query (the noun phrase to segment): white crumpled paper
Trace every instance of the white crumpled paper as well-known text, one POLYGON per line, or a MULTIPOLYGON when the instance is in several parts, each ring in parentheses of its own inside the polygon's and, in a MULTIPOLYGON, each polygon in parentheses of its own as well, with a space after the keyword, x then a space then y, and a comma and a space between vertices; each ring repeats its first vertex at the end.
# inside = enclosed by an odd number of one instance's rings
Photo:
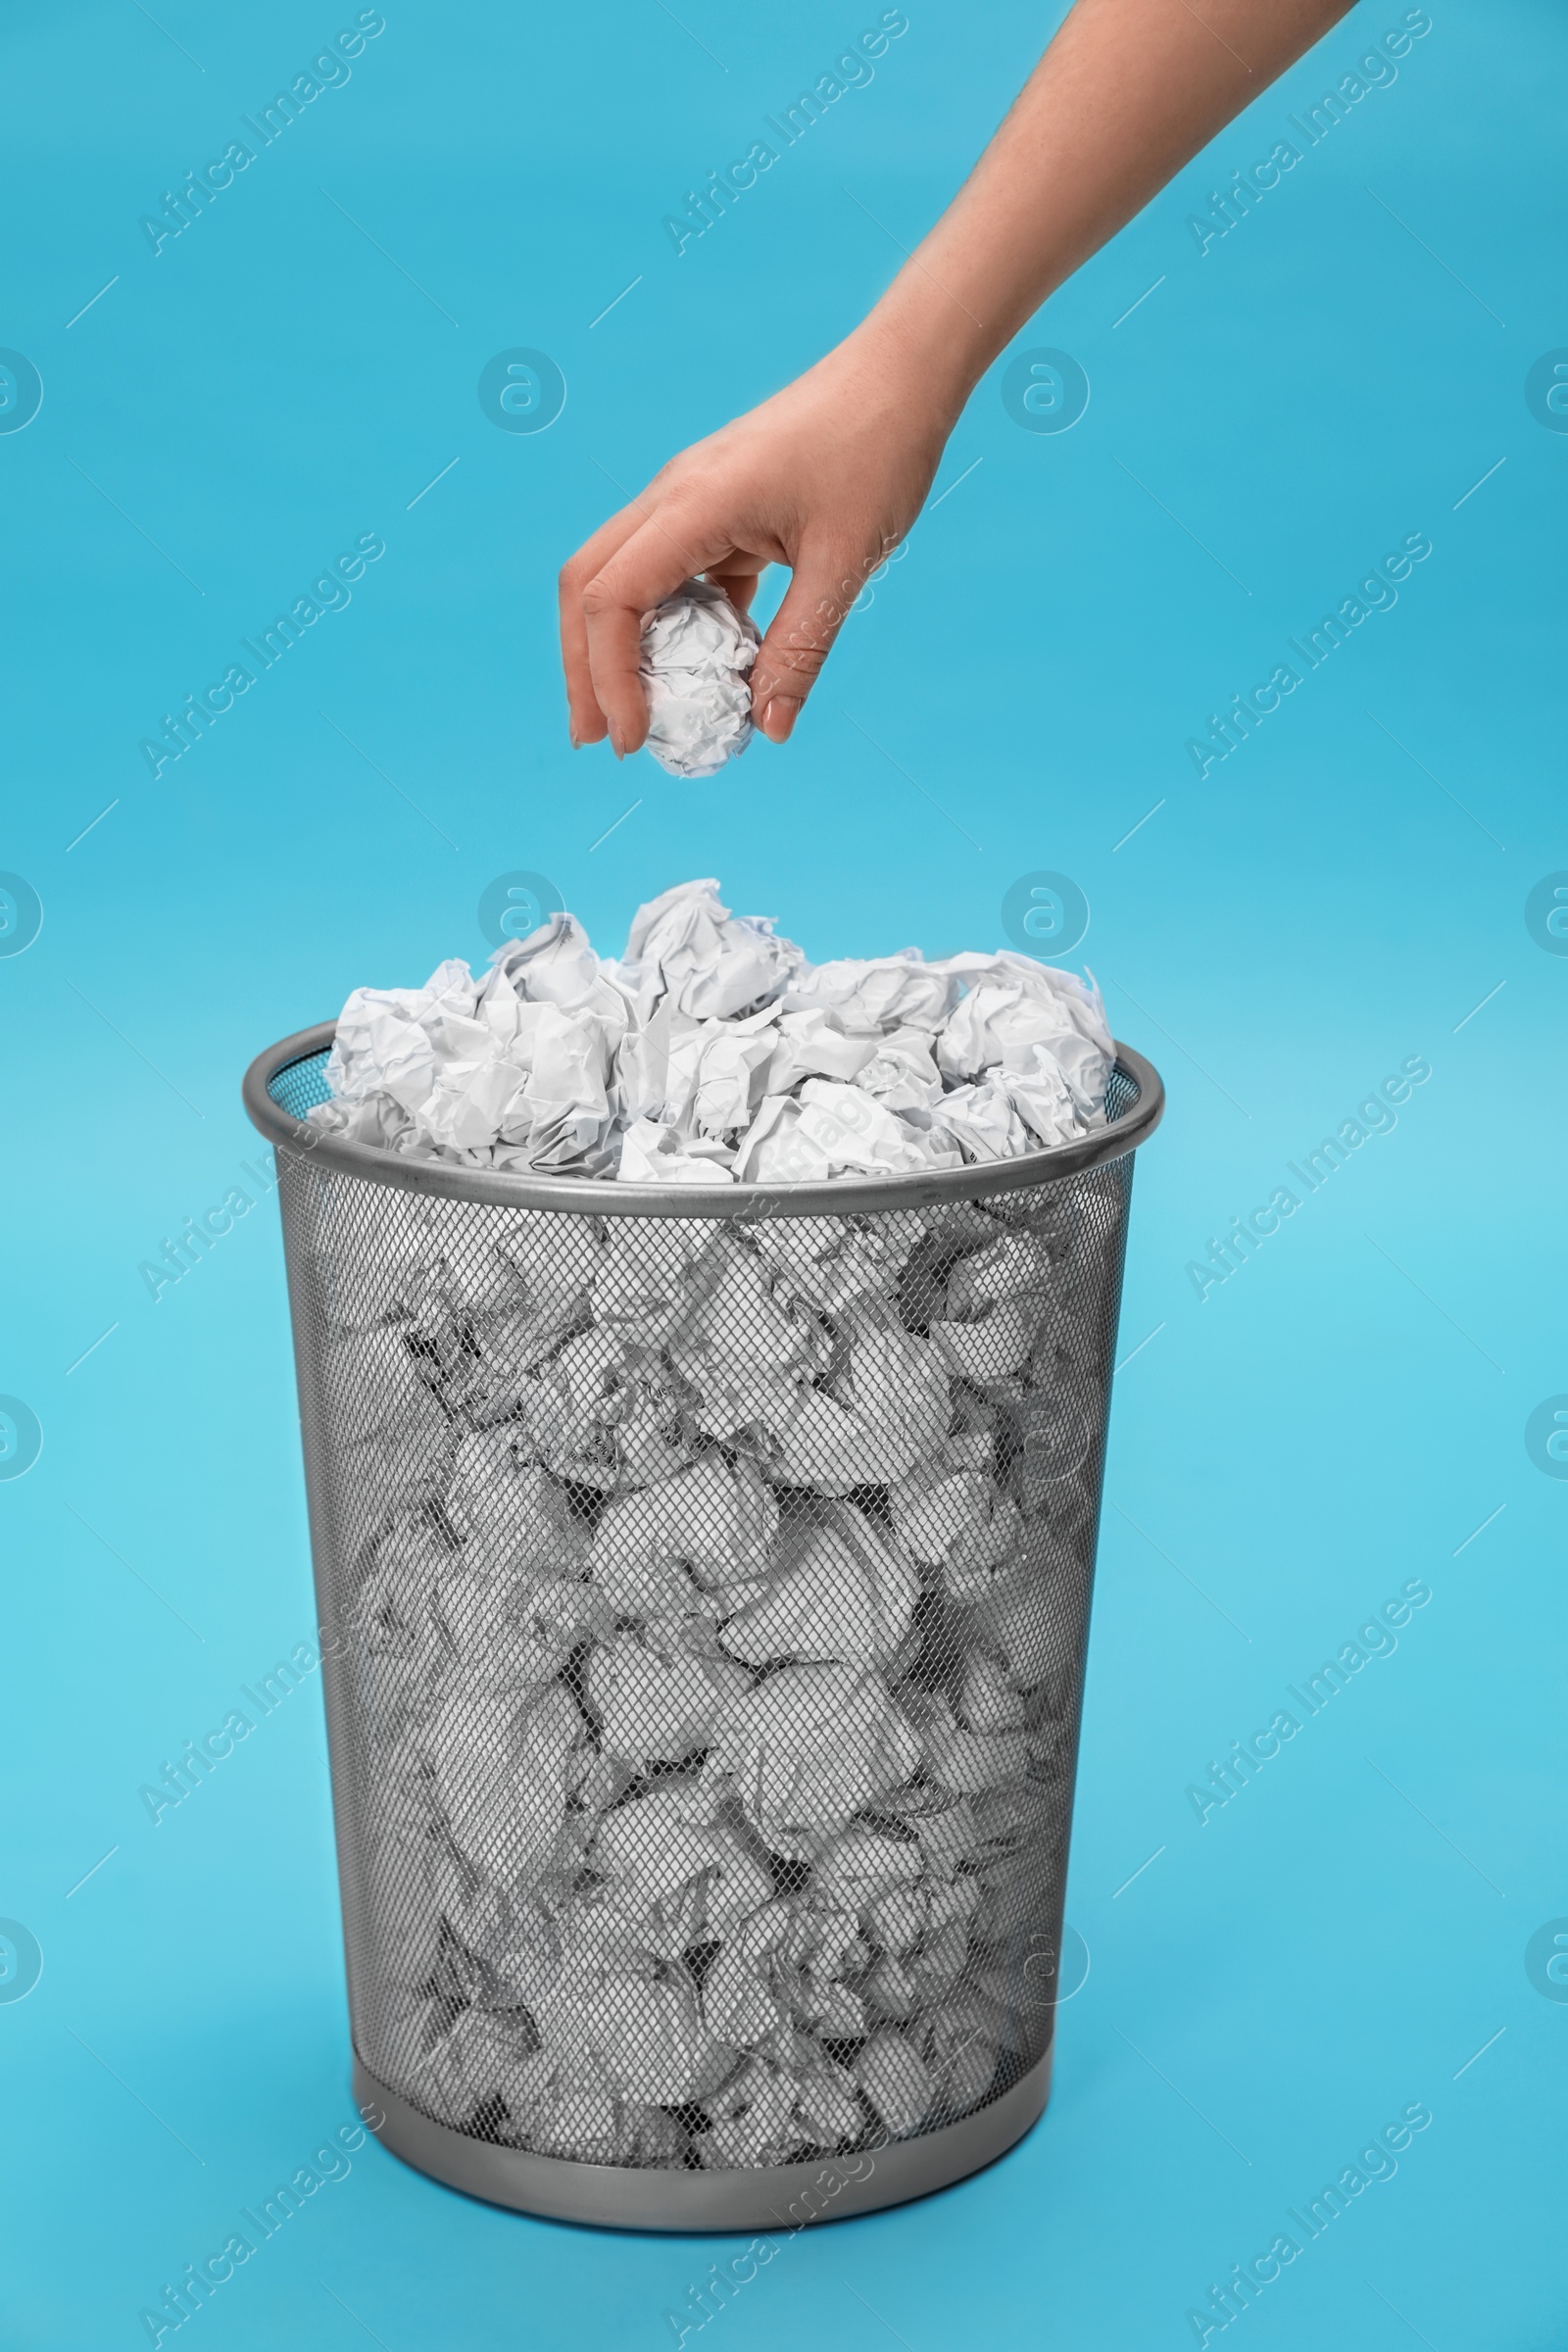
POLYGON ((601 966, 631 995, 637 1020, 647 1025, 667 1000, 670 1010, 695 1020, 732 1018, 778 996, 805 961, 802 950, 774 935, 771 918, 735 916, 719 902, 717 880, 702 879, 675 886, 639 908, 630 926, 625 953, 619 963, 601 966))
MULTIPOLYGON (((1068 1784, 1076 1637, 1017 1482, 1042 1411, 1076 1264, 1064 1207, 1021 1216, 962 1202, 873 1216, 715 1221, 474 1214, 423 1223, 428 1263, 393 1267, 387 1319, 344 1331, 327 1352, 364 1377, 366 1341, 384 1343, 402 1385, 368 1391, 357 1433, 391 1411, 407 1499, 368 1545, 351 1688, 375 1753, 365 1862, 381 1915, 415 1922, 379 2064, 427 2113, 539 2154, 627 2166, 758 2169, 933 2128, 972 2111, 1037 2054, 1018 1923, 1068 1784), (498 1347, 509 1365, 499 1409, 488 1368, 498 1347)), ((1052 1452, 1049 1491, 1086 1508, 1052 1452)))
POLYGON ((815 1522, 784 1554, 784 1563, 762 1592, 724 1626, 719 1638, 732 1656, 756 1667, 776 1659, 822 1662, 851 1661, 883 1664, 893 1657, 910 1625, 921 1587, 907 1558, 886 1543, 862 1513, 843 1502, 815 1522))
POLYGON ((1072 1765, 1084 1568, 1092 1545, 1104 1366, 1084 1320, 1119 1240, 1118 1174, 983 1200, 769 1215, 766 1187, 980 1163, 1091 1132, 1102 1119, 1112 1047, 1094 986, 1008 955, 810 963, 763 918, 737 916, 700 880, 643 906, 618 962, 601 960, 569 914, 506 947, 482 975, 445 963, 422 990, 355 992, 337 1030, 323 1128, 450 1163, 730 1189, 730 1215, 619 1214, 627 1196, 587 1194, 583 1213, 433 1198, 328 1177, 312 1207, 321 1386, 357 1583, 348 1614, 348 1736, 364 1747, 364 1899, 393 2000, 363 2021, 368 2062, 425 2112, 488 2140, 576 2162, 717 2171, 785 2165, 937 2128, 980 2107, 1039 2057, 1049 2017, 1021 1969, 1054 1929, 1053 1884, 1072 1765))
POLYGON ((874 1797, 897 1788, 915 1770, 921 1751, 917 1735, 873 1673, 850 1664, 783 1665, 720 1716, 713 1754, 718 1767, 732 1774, 746 1814, 771 1849, 787 1855, 808 1855, 811 1835, 841 1830, 874 1797))
POLYGON ((749 677, 761 639, 755 625, 715 585, 690 578, 643 617, 639 670, 649 709, 647 748, 669 774, 691 779, 711 776, 746 749, 753 733, 749 677))
POLYGON ((637 910, 620 959, 600 959, 573 916, 557 912, 525 939, 506 944, 482 976, 450 959, 420 989, 356 989, 344 1004, 325 1072, 332 1099, 308 1114, 321 1129, 372 1147, 462 1164, 656 1185, 781 1188, 847 1177, 907 1174, 1005 1158, 1073 1141, 1102 1126, 1114 1049, 1095 985, 1007 951, 926 963, 917 952, 814 965, 765 918, 734 915, 710 878, 676 885, 637 910))

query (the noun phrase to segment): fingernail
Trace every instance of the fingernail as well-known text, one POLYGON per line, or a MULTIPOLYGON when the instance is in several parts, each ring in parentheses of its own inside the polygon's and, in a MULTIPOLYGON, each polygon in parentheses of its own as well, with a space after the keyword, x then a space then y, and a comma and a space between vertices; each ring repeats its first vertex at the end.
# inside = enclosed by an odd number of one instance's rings
POLYGON ((620 730, 614 722, 611 722, 609 729, 610 739, 613 755, 618 762, 624 756, 620 730))
POLYGON ((801 706, 791 698, 772 698, 764 707, 761 719, 762 732, 774 744, 783 744, 791 733, 801 706))
POLYGON ((574 751, 581 747, 581 740, 574 728, 569 730, 569 740, 570 748, 574 751))

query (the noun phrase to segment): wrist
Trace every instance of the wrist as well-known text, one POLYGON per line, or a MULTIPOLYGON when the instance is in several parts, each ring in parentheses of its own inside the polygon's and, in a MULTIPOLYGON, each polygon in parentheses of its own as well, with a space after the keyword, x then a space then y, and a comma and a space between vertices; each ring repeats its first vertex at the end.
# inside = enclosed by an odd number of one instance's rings
POLYGON ((984 318, 977 317, 961 291, 942 284, 911 261, 849 339, 872 373, 897 387, 901 406, 910 406, 929 419, 945 440, 956 424, 975 385, 1000 347, 984 318))

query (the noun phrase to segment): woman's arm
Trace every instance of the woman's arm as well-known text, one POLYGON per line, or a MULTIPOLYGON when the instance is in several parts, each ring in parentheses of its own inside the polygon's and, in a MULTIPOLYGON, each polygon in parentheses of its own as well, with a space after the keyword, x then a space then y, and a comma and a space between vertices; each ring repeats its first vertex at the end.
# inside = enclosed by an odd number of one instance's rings
POLYGON ((785 741, 859 588, 916 519, 949 436, 978 377, 1052 291, 1116 232, 1198 150, 1344 14, 1351 0, 1078 0, 967 182, 861 325, 780 394, 676 457, 571 558, 561 575, 562 639, 574 746, 610 738, 617 757, 642 745, 648 722, 638 664, 641 614, 688 576, 707 573, 745 608, 766 564, 791 566, 792 583, 765 636, 753 672, 753 711, 772 742, 785 741))

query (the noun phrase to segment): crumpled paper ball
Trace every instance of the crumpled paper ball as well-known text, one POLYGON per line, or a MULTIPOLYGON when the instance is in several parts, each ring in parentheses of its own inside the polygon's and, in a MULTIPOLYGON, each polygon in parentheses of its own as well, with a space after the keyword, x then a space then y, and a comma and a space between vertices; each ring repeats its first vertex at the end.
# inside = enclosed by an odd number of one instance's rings
MULTIPOLYGON (((409 1493, 368 1542, 352 1624, 352 1690, 371 1758, 363 1848, 368 1901, 402 1930, 388 1952, 398 1998, 370 2031, 382 2075, 455 2129, 579 2162, 724 2170, 782 2165, 942 2127, 996 2095, 1039 2051, 1026 1961, 1050 1927, 1039 1886, 1068 1788, 1078 1632, 1052 1586, 1056 1543, 1078 1544, 1091 1489, 1028 1437, 1091 1378, 1067 1358, 1060 1314, 1085 1273, 1075 1210, 956 1203, 885 1214, 740 1222, 492 1215, 421 1225, 426 1263, 394 1261, 379 1322, 362 1297, 331 1346, 365 1386, 356 1445, 395 1432, 409 1493), (489 1361, 501 1334, 522 1358, 504 1417, 470 1365, 489 1361), (366 1340, 389 1342, 397 1380, 371 1379, 366 1340), (441 1413, 411 1423, 406 1374, 441 1413)), ((668 995, 700 909, 677 899, 659 989, 668 995)), ((951 1057, 971 1067, 977 1048, 952 1028, 951 1057)), ((1009 1023, 1028 1009, 1012 1000, 976 1013, 1009 1023)))
MULTIPOLYGON (((1102 1127, 1114 1048, 1095 984, 1014 953, 965 953, 928 964, 918 952, 815 965, 765 917, 733 914, 707 877, 673 886, 636 910, 621 958, 599 957, 573 916, 558 910, 527 937, 500 948, 483 977, 448 960, 421 989, 356 989, 343 1005, 325 1074, 331 1099, 307 1114, 316 1128, 372 1148, 466 1165, 675 1186, 792 1185, 852 1175, 913 1173, 1015 1156, 1077 1140, 1102 1127)), ((550 1324, 520 1230, 521 1258, 503 1243, 464 1304, 508 1307, 508 1325, 487 1333, 485 1371, 492 1419, 514 1409, 517 1383, 544 1351, 550 1324)), ((958 1369, 994 1355, 996 1336, 943 1327, 948 1359, 958 1369)), ((365 1300, 341 1269, 332 1279, 363 1323, 365 1300)), ((1030 1351, 1030 1325, 1013 1313, 1019 1362, 1030 1351)), ((953 1326, 981 1319, 960 1307, 953 1326)))
MULTIPOLYGON (((354 1187, 319 1186, 310 1242, 321 1291, 321 1386, 354 1516, 342 1608, 349 1738, 364 1767, 355 1862, 384 2001, 362 2004, 367 2062, 425 2113, 487 2141, 582 2163, 721 2171, 798 2163, 938 2129, 996 2097, 1040 2056, 1051 2011, 1024 1968, 1053 1935, 1081 1668, 1082 1575, 1092 1551, 1107 1353, 1086 1327, 1119 1248, 1122 1177, 1111 1169, 1065 1186, 884 1210, 712 1218, 510 1207, 386 1190, 369 1232, 354 1187)), ((763 918, 734 915, 703 879, 675 886, 638 911, 621 960, 601 959, 564 912, 499 952, 486 976, 444 965, 422 991, 357 992, 341 1023, 320 1125, 436 1159, 681 1184, 948 1165, 1035 1149, 1102 1126, 1112 1047, 1094 986, 1007 953, 811 964, 763 918)))
POLYGON ((739 612, 720 589, 705 581, 690 578, 643 617, 639 672, 647 698, 650 723, 645 746, 668 773, 690 779, 710 777, 746 749, 753 733, 749 678, 761 639, 750 616, 739 612))

